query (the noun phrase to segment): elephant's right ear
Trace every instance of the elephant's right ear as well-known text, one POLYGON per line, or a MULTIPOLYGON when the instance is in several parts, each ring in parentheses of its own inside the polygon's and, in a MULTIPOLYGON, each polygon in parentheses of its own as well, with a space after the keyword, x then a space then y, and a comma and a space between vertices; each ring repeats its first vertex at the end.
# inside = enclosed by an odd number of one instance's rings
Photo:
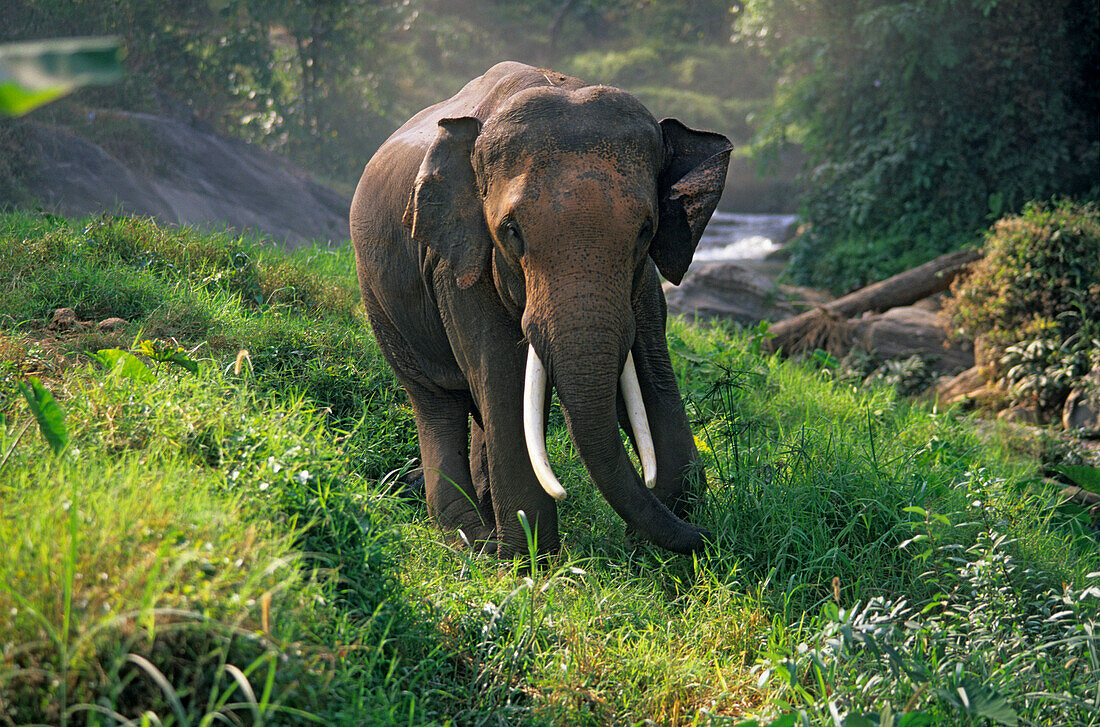
POLYGON ((658 180, 659 218, 656 233, 650 247, 650 254, 663 276, 674 284, 679 284, 686 272, 706 225, 715 209, 723 191, 732 145, 725 136, 711 132, 693 130, 673 118, 660 121, 665 144, 665 165, 658 180))
POLYGON ((411 197, 402 221, 411 231, 413 239, 433 249, 449 263, 460 288, 467 289, 477 282, 486 266, 492 243, 485 223, 482 202, 478 194, 475 174, 472 163, 472 152, 481 124, 475 117, 441 118, 437 136, 429 148, 419 170, 411 197))

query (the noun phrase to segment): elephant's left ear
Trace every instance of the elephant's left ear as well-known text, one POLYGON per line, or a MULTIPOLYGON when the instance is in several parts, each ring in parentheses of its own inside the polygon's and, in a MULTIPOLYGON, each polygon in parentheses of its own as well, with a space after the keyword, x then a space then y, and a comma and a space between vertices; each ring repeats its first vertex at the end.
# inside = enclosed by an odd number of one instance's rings
POLYGON ((449 263, 459 287, 466 290, 479 279, 487 264, 492 243, 486 226, 471 159, 476 139, 480 131, 480 122, 474 117, 442 118, 438 123, 437 136, 428 149, 419 169, 412 194, 402 221, 411 231, 412 239, 433 249, 449 263))
POLYGON ((658 181, 659 209, 658 226, 650 247, 650 254, 663 276, 675 284, 679 284, 687 270, 704 229, 716 207, 723 191, 732 145, 726 137, 720 134, 690 129, 676 119, 664 119, 660 123, 664 137, 666 160, 658 181))

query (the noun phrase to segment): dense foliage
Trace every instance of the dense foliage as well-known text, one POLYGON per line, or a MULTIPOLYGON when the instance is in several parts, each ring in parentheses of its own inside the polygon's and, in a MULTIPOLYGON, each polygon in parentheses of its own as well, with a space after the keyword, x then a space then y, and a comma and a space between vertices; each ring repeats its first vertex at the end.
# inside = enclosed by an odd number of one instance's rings
MULTIPOLYGON (((431 0, 326 2, 235 0, 168 3, 122 0, 101 3, 18 0, 9 6, 0 41, 63 35, 115 33, 122 37, 129 76, 119 87, 80 91, 66 111, 43 109, 33 117, 70 123, 88 109, 107 106, 193 117, 287 155, 346 191, 375 147, 413 112, 448 95, 499 59, 525 60, 628 89, 659 116, 674 115, 694 126, 722 131, 741 144, 754 136, 760 158, 767 161, 792 142, 804 146, 811 159, 802 214, 810 225, 795 247, 790 273, 797 281, 844 291, 976 240, 988 221, 1054 195, 1093 198, 1100 192, 1100 92, 1091 80, 1100 59, 1100 21, 1091 0, 1033 3, 1022 0, 936 0, 932 2, 761 0, 745 3, 711 0, 677 4, 643 0, 431 0)), ((8 199, 30 198, 20 167, 18 130, 6 121, 0 131, 0 188, 8 199)))
POLYGON ((797 281, 842 291, 891 274, 975 240, 990 220, 1056 194, 1095 197, 1100 189, 1100 92, 1093 80, 1100 58, 1100 17, 1092 0, 1060 0, 1043 4, 1019 0, 936 0, 932 2, 764 0, 751 4, 741 31, 773 52, 784 74, 773 110, 761 133, 760 146, 773 148, 791 138, 801 141, 813 161, 803 213, 811 228, 797 243, 789 270, 797 281))
POLYGON ((1100 211, 1096 204, 1075 204, 1064 201, 1048 205, 1030 204, 1021 215, 1005 217, 994 225, 984 240, 984 258, 973 266, 973 273, 955 283, 945 311, 960 334, 980 340, 978 362, 994 377, 1002 377, 1017 396, 1037 402, 1041 409, 1056 410, 1069 392, 1094 367, 1100 367, 1100 211))

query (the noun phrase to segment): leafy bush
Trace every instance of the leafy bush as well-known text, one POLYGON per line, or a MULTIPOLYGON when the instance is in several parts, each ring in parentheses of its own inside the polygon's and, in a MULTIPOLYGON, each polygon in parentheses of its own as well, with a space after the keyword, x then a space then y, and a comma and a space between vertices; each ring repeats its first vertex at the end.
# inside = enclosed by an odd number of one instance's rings
POLYGON ((1047 413, 1056 413, 1070 392, 1094 366, 1100 366, 1100 343, 1094 339, 1084 344, 1077 335, 1064 342, 1048 338, 1038 338, 1008 346, 998 362, 1004 371, 1003 380, 1017 400, 1028 400, 1037 403, 1040 411, 1047 413))
POLYGON ((985 239, 985 257, 974 266, 970 276, 956 281, 944 310, 958 333, 978 339, 978 363, 996 377, 1003 377, 1019 399, 1033 400, 1048 411, 1059 406, 1069 391, 1100 358, 1100 209, 1096 204, 1062 201, 1051 204, 1030 204, 1021 215, 1008 216, 995 224, 985 239))
POLYGON ((926 390, 936 382, 937 374, 934 363, 918 354, 902 359, 880 359, 875 354, 860 347, 855 347, 833 366, 826 366, 831 376, 837 381, 855 385, 876 384, 884 384, 891 387, 902 397, 915 396, 926 390))

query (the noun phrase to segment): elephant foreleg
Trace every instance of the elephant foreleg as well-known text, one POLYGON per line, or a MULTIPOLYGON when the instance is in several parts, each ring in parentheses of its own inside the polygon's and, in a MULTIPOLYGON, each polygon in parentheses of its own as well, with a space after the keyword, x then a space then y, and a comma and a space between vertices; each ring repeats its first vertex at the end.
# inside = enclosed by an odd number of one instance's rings
POLYGON ((415 413, 424 474, 425 492, 430 514, 441 528, 448 530, 462 530, 471 544, 492 538, 495 526, 491 510, 483 508, 471 476, 468 420, 470 408, 469 396, 464 393, 428 391, 424 388, 406 385, 415 413))
POLYGON ((496 524, 496 534, 500 544, 498 552, 503 557, 526 554, 528 550, 527 534, 517 514, 522 510, 537 542, 537 551, 543 555, 555 552, 560 548, 556 501, 546 494, 535 476, 524 440, 522 417, 522 349, 518 349, 517 359, 494 368, 497 372, 491 394, 483 397, 481 411, 484 430, 480 433, 475 429, 475 439, 484 442, 486 472, 496 524))

